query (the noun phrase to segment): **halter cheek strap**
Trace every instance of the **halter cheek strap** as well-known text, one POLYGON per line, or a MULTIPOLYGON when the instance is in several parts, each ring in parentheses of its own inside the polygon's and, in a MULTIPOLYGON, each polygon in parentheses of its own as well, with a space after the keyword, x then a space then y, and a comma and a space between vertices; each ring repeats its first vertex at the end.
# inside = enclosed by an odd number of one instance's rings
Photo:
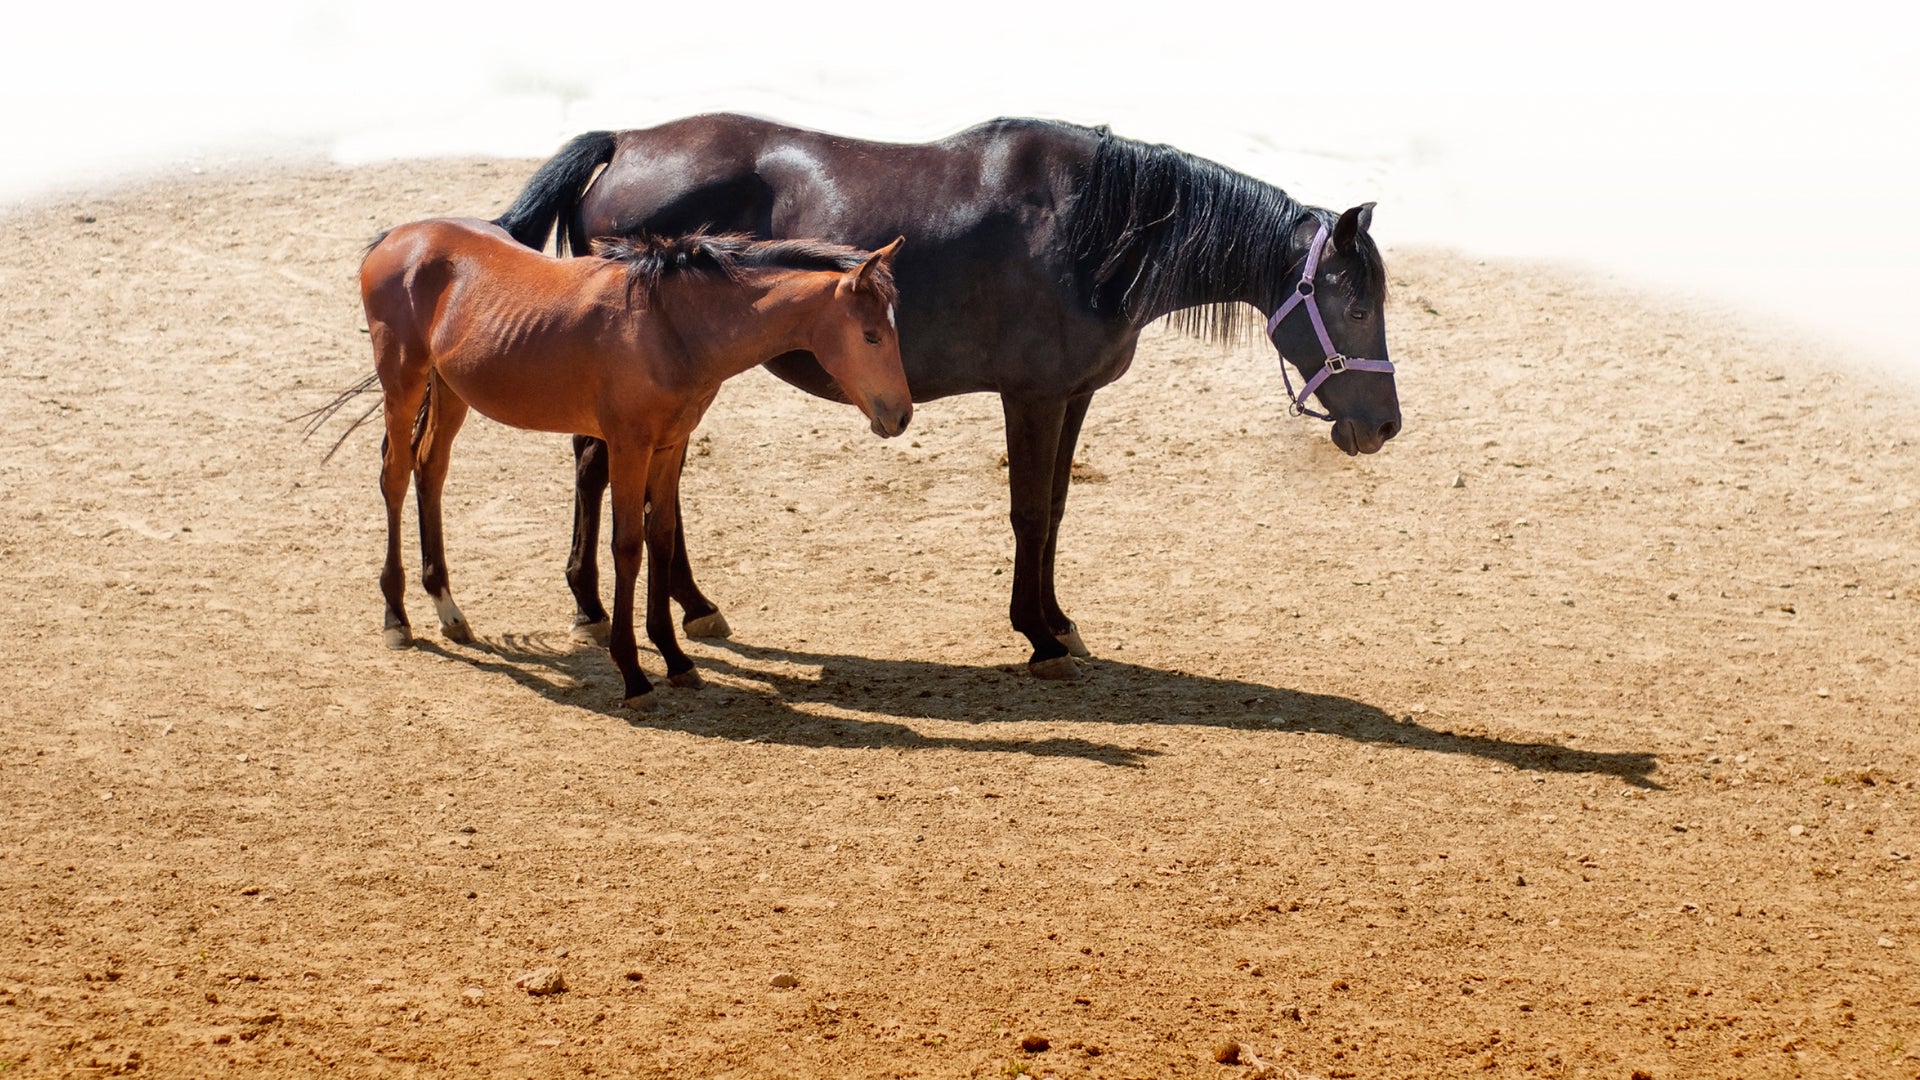
POLYGON ((1284 353, 1282 357, 1283 379, 1292 398, 1289 411, 1293 415, 1307 415, 1328 421, 1333 419, 1330 415, 1312 408, 1305 403, 1331 375, 1348 370, 1376 372, 1391 374, 1395 370, 1391 361, 1347 357, 1339 353, 1331 341, 1317 304, 1312 299, 1315 289, 1314 283, 1321 250, 1328 237, 1327 227, 1321 224, 1313 238, 1300 279, 1293 292, 1270 317, 1268 331, 1270 339, 1283 320, 1298 306, 1305 309, 1324 353, 1322 365, 1296 394, 1293 390, 1284 353))

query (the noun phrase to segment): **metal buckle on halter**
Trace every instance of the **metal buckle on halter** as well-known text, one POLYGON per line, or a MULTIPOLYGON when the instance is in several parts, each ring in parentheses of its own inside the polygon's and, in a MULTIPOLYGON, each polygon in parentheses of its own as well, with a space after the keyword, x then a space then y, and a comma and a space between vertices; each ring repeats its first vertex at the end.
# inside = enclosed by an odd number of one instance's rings
POLYGON ((1334 353, 1325 358, 1324 365, 1329 374, 1336 374, 1347 370, 1348 359, 1339 353, 1334 353))
POLYGON ((1314 283, 1309 279, 1304 278, 1296 285, 1296 290, 1299 295, 1303 297, 1310 297, 1314 294, 1315 288, 1314 283))

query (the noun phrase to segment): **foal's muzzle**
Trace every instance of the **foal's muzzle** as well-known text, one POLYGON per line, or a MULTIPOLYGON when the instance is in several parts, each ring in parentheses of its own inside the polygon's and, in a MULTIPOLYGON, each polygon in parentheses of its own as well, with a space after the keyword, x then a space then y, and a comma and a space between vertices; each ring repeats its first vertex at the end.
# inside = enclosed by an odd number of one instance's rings
POLYGON ((894 405, 875 399, 870 405, 868 412, 870 419, 870 429, 882 438, 890 438, 900 435, 906 430, 912 415, 912 403, 908 402, 902 405, 894 405))

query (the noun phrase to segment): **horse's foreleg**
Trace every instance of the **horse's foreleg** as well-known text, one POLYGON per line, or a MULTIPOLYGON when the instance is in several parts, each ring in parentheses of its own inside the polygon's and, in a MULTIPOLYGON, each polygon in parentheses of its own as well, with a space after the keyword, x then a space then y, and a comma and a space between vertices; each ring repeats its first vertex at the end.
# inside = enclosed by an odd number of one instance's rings
POLYGON ((607 443, 589 436, 577 435, 573 439, 576 473, 574 531, 571 550, 566 570, 568 583, 576 601, 576 617, 572 635, 577 639, 603 645, 609 642, 610 619, 598 593, 597 551, 602 501, 609 484, 607 443))
POLYGON ((1041 600, 1043 612, 1052 633, 1074 657, 1091 656, 1073 621, 1064 614, 1057 599, 1055 588, 1055 557, 1059 532, 1072 479, 1071 470, 1081 430, 1091 399, 1090 394, 1068 400, 1054 463, 1049 520, 1042 562, 1041 600))
POLYGON ((698 687, 701 681, 690 657, 683 651, 676 638, 669 603, 679 530, 678 513, 678 483, 685 449, 683 444, 677 452, 654 455, 648 481, 648 511, 646 527, 648 591, 646 622, 647 634, 664 659, 670 684, 680 687, 698 687))
POLYGON ((464 644, 473 640, 470 626, 452 597, 444 550, 442 494, 449 466, 451 446, 468 413, 469 406, 435 374, 430 377, 427 412, 414 452, 422 564, 422 585, 434 602, 442 631, 450 640, 464 644))
POLYGON ((615 571, 614 604, 608 649, 624 683, 624 705, 644 711, 655 707, 651 683, 639 666, 634 625, 634 595, 646 534, 646 500, 652 453, 649 443, 631 448, 605 447, 612 497, 612 543, 615 571))
POLYGON ((1056 399, 1020 399, 1002 394, 1008 451, 1011 521, 1015 536, 1015 562, 1009 615, 1014 629, 1028 638, 1034 649, 1028 667, 1037 678, 1074 679, 1081 675, 1066 646, 1057 637, 1049 622, 1042 592, 1050 526, 1053 516, 1055 467, 1069 403, 1056 399))
MULTIPOLYGON (((671 597, 683 610, 683 628, 691 638, 725 638, 731 635, 730 627, 716 605, 703 594, 694 581, 686 548, 683 521, 676 478, 673 501, 674 537, 669 575, 671 597)), ((683 447, 676 476, 684 471, 685 451, 683 447)))

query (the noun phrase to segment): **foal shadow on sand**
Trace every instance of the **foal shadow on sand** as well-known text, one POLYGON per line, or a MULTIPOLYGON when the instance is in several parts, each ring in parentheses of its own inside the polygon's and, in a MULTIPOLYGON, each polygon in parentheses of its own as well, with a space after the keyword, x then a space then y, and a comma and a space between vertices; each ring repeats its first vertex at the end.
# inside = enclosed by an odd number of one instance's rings
POLYGON ((1427 752, 1471 755, 1526 771, 1611 776, 1643 789, 1662 789, 1650 779, 1659 762, 1651 753, 1588 751, 1555 744, 1459 733, 1392 716, 1378 707, 1342 697, 1103 659, 1092 661, 1087 680, 1068 684, 1034 680, 1021 665, 977 666, 863 657, 707 640, 700 666, 713 680, 702 691, 673 691, 658 712, 633 714, 616 705, 621 685, 602 652, 545 633, 491 638, 483 651, 418 640, 419 648, 511 679, 555 702, 620 717, 632 724, 719 738, 816 747, 973 750, 1070 757, 1139 768, 1162 751, 1078 737, 1022 738, 927 735, 901 722, 800 712, 798 705, 825 705, 850 712, 970 724, 985 729, 998 723, 1026 721, 1094 725, 1107 732, 1152 725, 1200 725, 1251 731, 1324 733, 1356 742, 1402 746, 1427 752))

